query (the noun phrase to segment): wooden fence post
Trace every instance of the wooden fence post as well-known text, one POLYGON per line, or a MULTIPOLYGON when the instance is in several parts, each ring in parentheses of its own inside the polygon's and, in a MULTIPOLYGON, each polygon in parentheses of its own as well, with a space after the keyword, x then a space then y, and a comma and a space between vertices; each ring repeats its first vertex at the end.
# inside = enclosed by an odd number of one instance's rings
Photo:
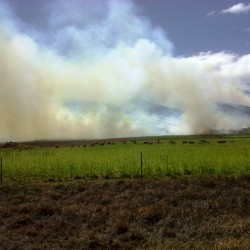
POLYGON ((140 176, 142 180, 143 176, 143 160, 142 151, 141 153, 141 176, 140 176))
POLYGON ((169 161, 168 156, 167 154, 166 165, 166 173, 168 176, 169 172, 169 161))

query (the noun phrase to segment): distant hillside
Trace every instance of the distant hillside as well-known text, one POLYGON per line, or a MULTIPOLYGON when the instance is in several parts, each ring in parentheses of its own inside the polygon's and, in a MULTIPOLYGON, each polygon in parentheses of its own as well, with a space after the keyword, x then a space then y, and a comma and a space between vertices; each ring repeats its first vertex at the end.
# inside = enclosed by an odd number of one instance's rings
POLYGON ((250 117, 250 107, 236 104, 222 103, 217 103, 217 106, 221 112, 229 114, 242 115, 250 117))
MULTIPOLYGON (((152 127, 152 131, 161 131, 162 134, 167 134, 171 133, 171 129, 169 132, 169 127, 174 127, 178 122, 180 120, 184 110, 182 110, 163 105, 156 104, 151 102, 140 99, 135 99, 126 105, 122 106, 118 106, 110 103, 95 102, 89 101, 75 102, 69 102, 65 103, 66 108, 68 108, 72 113, 85 114, 103 112, 110 112, 114 114, 127 116, 131 118, 136 124, 142 115, 142 117, 148 117, 147 122, 147 127, 151 129, 152 127)), ((250 107, 242 105, 230 103, 216 103, 215 108, 220 112, 228 116, 239 117, 244 117, 244 120, 250 120, 250 107)), ((250 133, 249 128, 245 128, 243 126, 237 130, 227 130, 209 131, 215 134, 223 133, 225 134, 250 133)))
POLYGON ((169 107, 167 106, 155 104, 147 101, 141 100, 135 100, 131 102, 128 107, 128 110, 132 111, 140 111, 144 112, 149 115, 156 115, 166 117, 172 116, 177 117, 181 115, 182 113, 182 111, 178 109, 169 107))
POLYGON ((239 133, 244 134, 250 134, 250 126, 249 128, 245 128, 239 131, 239 133))
POLYGON ((127 106, 123 107, 118 106, 108 103, 94 102, 90 101, 74 102, 69 102, 65 103, 65 106, 72 112, 81 113, 98 112, 99 109, 105 108, 111 111, 117 111, 122 112, 126 114, 128 114, 136 112, 142 112, 147 114, 148 115, 156 115, 161 117, 165 117, 173 116, 177 117, 182 114, 181 110, 161 105, 156 104, 146 101, 138 99, 139 100, 132 100, 127 106))

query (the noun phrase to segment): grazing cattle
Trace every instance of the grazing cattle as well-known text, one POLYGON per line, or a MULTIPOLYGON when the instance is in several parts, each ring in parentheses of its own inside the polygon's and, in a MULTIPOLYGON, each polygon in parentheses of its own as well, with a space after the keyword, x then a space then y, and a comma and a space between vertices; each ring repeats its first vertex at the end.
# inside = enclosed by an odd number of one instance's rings
POLYGON ((170 140, 168 143, 173 145, 177 143, 173 140, 170 140))
POLYGON ((226 143, 226 141, 225 140, 221 140, 216 143, 226 143))
POLYGON ((194 141, 189 141, 189 144, 194 144, 194 141))
POLYGON ((184 144, 185 144, 189 143, 186 141, 181 142, 184 144))
POLYGON ((171 140, 167 143, 173 144, 177 143, 173 140, 171 140))

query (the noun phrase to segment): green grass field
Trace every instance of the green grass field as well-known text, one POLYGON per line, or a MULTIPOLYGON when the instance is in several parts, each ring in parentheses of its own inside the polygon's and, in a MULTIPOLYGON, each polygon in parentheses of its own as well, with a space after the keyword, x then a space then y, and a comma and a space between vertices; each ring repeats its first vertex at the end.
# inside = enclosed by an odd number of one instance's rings
POLYGON ((198 176, 217 175, 237 175, 250 173, 250 136, 234 135, 236 136, 204 137, 195 136, 185 137, 181 136, 156 138, 152 137, 144 139, 137 139, 136 143, 129 139, 127 139, 125 144, 123 140, 113 143, 97 144, 94 146, 83 144, 78 146, 60 147, 4 148, 0 149, 0 155, 3 160, 3 181, 10 180, 18 180, 22 181, 39 180, 61 181, 82 178, 92 179, 97 178, 107 178, 140 177, 141 173, 141 152, 143 159, 143 178, 166 177, 164 176, 175 177, 186 175, 198 176), (225 141, 225 143, 218 143, 218 141, 225 141), (195 142, 190 145, 189 141, 195 142))

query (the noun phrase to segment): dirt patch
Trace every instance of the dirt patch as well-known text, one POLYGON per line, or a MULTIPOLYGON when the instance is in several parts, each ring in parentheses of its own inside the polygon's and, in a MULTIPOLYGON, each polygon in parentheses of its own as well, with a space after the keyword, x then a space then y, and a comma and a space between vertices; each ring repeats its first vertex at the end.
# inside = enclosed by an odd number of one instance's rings
POLYGON ((248 249, 250 234, 250 176, 242 176, 240 177, 214 177, 199 179, 195 178, 185 179, 133 180, 98 181, 63 183, 46 183, 27 186, 15 183, 0 188, 0 235, 1 249, 248 249))

